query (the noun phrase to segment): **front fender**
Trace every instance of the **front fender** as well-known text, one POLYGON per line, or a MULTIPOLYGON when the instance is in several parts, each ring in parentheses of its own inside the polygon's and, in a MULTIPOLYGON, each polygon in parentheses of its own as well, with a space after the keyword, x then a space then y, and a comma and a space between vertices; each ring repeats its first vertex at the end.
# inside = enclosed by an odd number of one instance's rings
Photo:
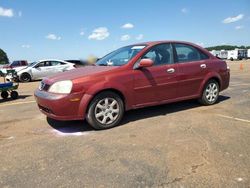
POLYGON ((89 104, 95 95, 100 92, 106 90, 115 90, 119 92, 123 95, 125 104, 125 109, 127 110, 131 108, 131 105, 132 101, 128 99, 132 98, 130 97, 125 97, 131 95, 131 93, 129 93, 124 85, 117 82, 114 82, 112 83, 105 80, 101 82, 99 82, 97 83, 88 88, 89 89, 85 91, 83 96, 80 102, 79 109, 79 115, 85 115, 87 111, 89 104))

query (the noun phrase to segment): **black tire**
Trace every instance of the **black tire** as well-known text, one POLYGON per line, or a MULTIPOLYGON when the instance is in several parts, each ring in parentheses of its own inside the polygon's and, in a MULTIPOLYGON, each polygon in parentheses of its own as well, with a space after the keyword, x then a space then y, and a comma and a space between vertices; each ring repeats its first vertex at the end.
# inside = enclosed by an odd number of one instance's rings
POLYGON ((232 61, 234 61, 234 59, 232 58, 229 59, 232 61))
POLYGON ((217 81, 213 79, 212 79, 208 81, 205 86, 202 92, 202 95, 200 99, 199 100, 200 103, 204 105, 212 105, 216 103, 218 99, 219 95, 219 85, 217 81), (214 88, 213 91, 208 89, 212 87, 214 88))
POLYGON ((11 91, 11 95, 10 93, 12 99, 15 99, 13 100, 17 99, 19 95, 17 91, 11 91))
POLYGON ((1 97, 4 99, 7 99, 9 95, 10 94, 6 91, 2 91, 1 93, 1 97))
POLYGON ((107 91, 103 91, 105 92, 100 93, 93 98, 93 99, 90 103, 86 118, 87 122, 95 129, 97 129, 99 130, 111 128, 118 125, 122 118, 124 114, 124 103, 120 96, 113 92, 107 91), (116 109, 113 109, 113 106, 111 107, 112 103, 111 103, 109 107, 106 108, 101 110, 97 113, 98 108, 97 104, 102 104, 100 103, 105 101, 106 104, 105 98, 106 99, 107 99, 111 102, 116 101, 115 102, 116 109), (109 121, 112 121, 108 116, 107 118, 108 115, 117 116, 114 118, 113 122, 105 124, 100 122, 100 118, 99 121, 96 116, 99 113, 103 113, 103 119, 105 118, 105 122, 107 121, 106 119, 110 119, 109 121), (115 113, 117 112, 112 112, 112 110, 115 110, 119 112, 115 113), (110 108, 112 108, 110 112, 107 112, 109 109, 110 108))
POLYGON ((31 81, 31 77, 29 73, 22 73, 20 76, 19 80, 22 82, 30 82, 31 81))

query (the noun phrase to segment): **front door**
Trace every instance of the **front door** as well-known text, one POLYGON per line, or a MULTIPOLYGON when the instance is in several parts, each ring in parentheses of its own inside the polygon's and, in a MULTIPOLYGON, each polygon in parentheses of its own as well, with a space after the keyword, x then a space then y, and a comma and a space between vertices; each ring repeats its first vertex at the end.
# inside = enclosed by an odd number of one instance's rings
POLYGON ((141 59, 148 58, 152 59, 154 63, 152 67, 143 68, 134 70, 134 86, 135 106, 141 106, 153 104, 173 99, 176 97, 177 85, 178 65, 174 64, 173 57, 173 52, 171 44, 167 43, 168 44, 163 44, 157 45, 153 47, 147 52, 143 55, 141 59))
POLYGON ((34 67, 32 69, 32 74, 34 79, 40 79, 45 77, 51 75, 51 74, 53 70, 52 65, 51 67, 51 62, 49 61, 44 61, 42 62, 41 62, 34 67))

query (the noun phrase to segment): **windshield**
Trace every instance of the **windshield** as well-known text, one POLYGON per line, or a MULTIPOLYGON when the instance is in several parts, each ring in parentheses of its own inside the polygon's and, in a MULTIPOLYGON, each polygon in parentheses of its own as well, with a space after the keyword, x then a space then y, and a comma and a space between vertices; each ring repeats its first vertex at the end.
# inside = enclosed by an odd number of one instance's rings
POLYGON ((19 61, 14 61, 9 65, 14 66, 18 66, 19 65, 19 61))
POLYGON ((37 63, 38 62, 33 62, 29 64, 28 67, 31 67, 37 63))
POLYGON ((131 59, 139 53, 142 49, 146 47, 145 45, 134 45, 132 46, 127 46, 114 51, 105 56, 99 60, 97 61, 96 65, 103 66, 121 66, 128 63, 131 59))

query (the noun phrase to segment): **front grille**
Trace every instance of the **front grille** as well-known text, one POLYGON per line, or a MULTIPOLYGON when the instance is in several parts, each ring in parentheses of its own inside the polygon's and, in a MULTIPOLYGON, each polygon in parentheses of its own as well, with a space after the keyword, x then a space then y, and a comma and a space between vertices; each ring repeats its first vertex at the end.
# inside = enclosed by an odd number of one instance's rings
POLYGON ((51 114, 53 114, 53 111, 48 108, 44 107, 40 105, 37 105, 40 107, 38 108, 45 112, 51 114))

